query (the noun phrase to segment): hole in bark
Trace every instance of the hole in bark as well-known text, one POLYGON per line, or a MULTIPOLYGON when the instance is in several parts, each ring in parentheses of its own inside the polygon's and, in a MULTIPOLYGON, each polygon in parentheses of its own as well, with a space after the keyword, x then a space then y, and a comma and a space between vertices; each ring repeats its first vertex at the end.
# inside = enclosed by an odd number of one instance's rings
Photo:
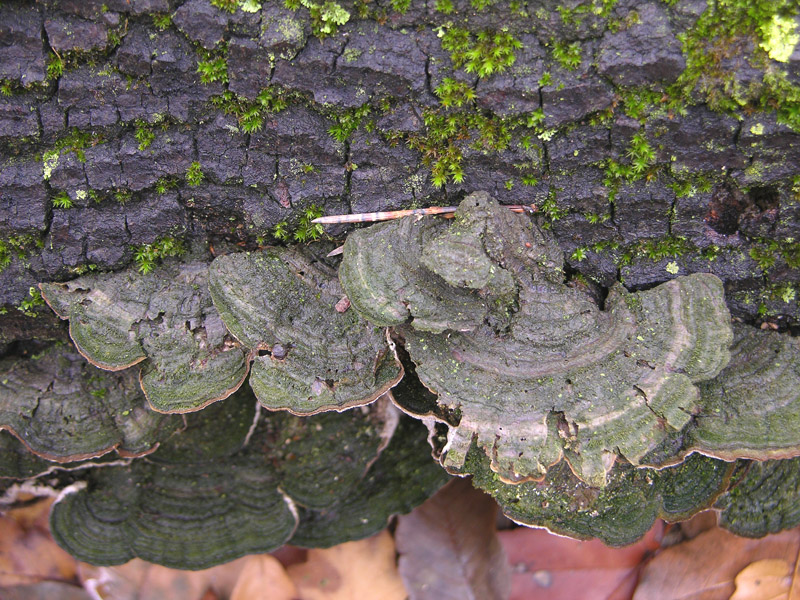
POLYGON ((705 220, 712 229, 721 234, 726 235, 734 234, 739 229, 739 218, 751 204, 752 200, 741 192, 729 187, 720 187, 714 193, 705 220))
POLYGON ((748 195, 753 204, 761 211, 766 211, 772 209, 777 208, 779 204, 779 194, 777 189, 772 186, 758 186, 750 189, 748 195))

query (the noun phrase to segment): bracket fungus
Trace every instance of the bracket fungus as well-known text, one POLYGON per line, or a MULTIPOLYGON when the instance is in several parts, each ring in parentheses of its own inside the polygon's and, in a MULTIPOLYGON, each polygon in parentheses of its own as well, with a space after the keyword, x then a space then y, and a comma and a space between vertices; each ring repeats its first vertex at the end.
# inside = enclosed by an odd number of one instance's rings
POLYGON ((699 400, 698 382, 714 378, 728 362, 732 332, 721 281, 712 274, 697 274, 678 278, 646 291, 631 294, 618 284, 611 289, 602 308, 587 292, 564 283, 563 254, 554 240, 529 217, 505 210, 485 193, 473 193, 462 202, 451 224, 425 217, 380 224, 349 235, 339 276, 354 308, 377 325, 392 326, 402 336, 422 382, 437 395, 440 405, 461 411, 460 423, 452 428, 441 463, 452 472, 463 472, 467 451, 475 438, 502 479, 512 483, 544 478, 548 468, 563 457, 581 480, 602 488, 618 454, 635 464, 673 431, 680 431, 690 420, 699 400))
POLYGON ((140 382, 151 407, 158 412, 177 413, 196 411, 213 402, 227 397, 240 386, 247 374, 244 352, 228 334, 211 301, 208 291, 208 264, 200 260, 186 263, 171 262, 147 274, 141 274, 133 268, 117 273, 86 275, 65 283, 41 284, 42 296, 60 318, 69 320, 70 335, 79 351, 91 362, 101 368, 114 371, 124 369, 141 362, 140 382))
POLYGON ((210 268, 209 288, 215 305, 227 328, 238 341, 250 350, 253 361, 250 384, 260 402, 271 410, 282 409, 298 415, 308 415, 330 410, 338 411, 372 402, 402 379, 403 371, 394 349, 383 331, 378 330, 354 311, 341 309, 340 301, 344 295, 334 269, 312 254, 310 250, 272 248, 261 252, 228 254, 215 259, 210 268))
POLYGON ((151 455, 123 467, 111 466, 87 472, 88 485, 65 492, 53 508, 50 527, 57 542, 73 555, 93 564, 118 564, 136 556, 165 566, 198 570, 250 553, 270 551, 291 540, 298 526, 312 539, 318 522, 325 540, 332 544, 369 535, 384 527, 390 515, 420 504, 444 482, 439 467, 422 465, 418 454, 425 442, 424 428, 413 422, 398 426, 399 415, 387 398, 344 414, 333 413, 303 418, 259 410, 250 390, 242 389, 227 402, 187 416, 188 428, 151 455), (373 466, 380 463, 380 454, 391 450, 390 458, 403 461, 398 467, 409 479, 377 474, 381 486, 374 485, 373 466), (372 506, 369 518, 353 531, 349 525, 361 519, 364 502, 372 506), (401 500, 380 501, 383 494, 401 500), (299 520, 308 519, 311 524, 303 527, 299 520))
POLYGON ((63 463, 93 458, 115 450, 120 456, 130 457, 148 454, 183 425, 183 420, 177 416, 160 414, 149 410, 134 373, 127 371, 108 373, 94 367, 72 349, 56 344, 30 359, 10 358, 0 360, 0 428, 11 432, 33 453, 47 460, 63 463))

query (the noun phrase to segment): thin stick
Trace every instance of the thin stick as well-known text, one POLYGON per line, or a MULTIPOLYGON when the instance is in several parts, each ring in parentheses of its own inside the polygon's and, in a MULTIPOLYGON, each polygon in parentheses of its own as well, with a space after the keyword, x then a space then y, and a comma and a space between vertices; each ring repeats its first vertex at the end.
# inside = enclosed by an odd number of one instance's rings
MULTIPOLYGON (((314 219, 311 223, 330 224, 359 223, 391 220, 409 216, 450 215, 456 211, 457 207, 452 206, 450 207, 433 207, 418 209, 352 214, 325 216, 314 219)), ((510 205, 506 207, 513 212, 521 213, 525 212, 530 213, 537 213, 538 209, 535 204, 530 205, 510 205)))

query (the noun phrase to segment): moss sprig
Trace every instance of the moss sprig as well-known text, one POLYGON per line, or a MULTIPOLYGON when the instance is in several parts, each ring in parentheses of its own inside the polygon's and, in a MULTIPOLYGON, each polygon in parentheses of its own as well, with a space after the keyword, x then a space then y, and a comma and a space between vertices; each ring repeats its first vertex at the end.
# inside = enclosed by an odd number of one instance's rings
POLYGON ((134 260, 140 273, 147 274, 153 271, 163 258, 168 257, 179 257, 185 253, 185 246, 181 240, 171 237, 162 237, 152 243, 134 247, 134 260))

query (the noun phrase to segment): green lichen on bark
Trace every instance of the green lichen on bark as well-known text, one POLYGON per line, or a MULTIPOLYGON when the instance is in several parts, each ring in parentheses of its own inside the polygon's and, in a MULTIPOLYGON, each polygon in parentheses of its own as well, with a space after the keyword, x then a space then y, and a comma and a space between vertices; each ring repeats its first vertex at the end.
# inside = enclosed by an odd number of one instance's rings
POLYGON ((700 397, 694 383, 715 377, 729 360, 728 348, 732 335, 721 282, 714 275, 700 274, 679 278, 645 292, 631 294, 618 285, 612 288, 602 309, 587 292, 564 284, 563 255, 557 244, 526 215, 517 215, 501 207, 485 193, 474 193, 463 201, 451 226, 429 219, 408 219, 355 232, 347 239, 340 277, 354 307, 381 325, 396 325, 423 383, 439 396, 440 405, 461 411, 461 422, 451 430, 443 466, 460 473, 473 438, 491 458, 493 469, 509 483, 541 478, 564 455, 581 479, 601 488, 618 453, 635 464, 671 431, 678 431, 688 423, 700 397))
POLYGON ((59 317, 70 320, 70 335, 79 351, 91 362, 103 369, 120 370, 149 359, 142 366, 140 377, 142 387, 152 408, 160 412, 178 413, 194 411, 228 396, 240 386, 248 371, 243 350, 229 337, 208 293, 208 264, 201 261, 166 264, 150 273, 143 274, 132 268, 117 273, 89 275, 61 284, 41 284, 42 294, 59 317))
POLYGON ((217 258, 211 265, 209 285, 212 298, 227 328, 252 353, 253 361, 250 383, 260 402, 271 410, 282 409, 301 416, 329 410, 341 410, 370 403, 397 383, 403 374, 402 368, 384 333, 341 304, 344 294, 333 269, 307 251, 275 248, 256 253, 231 254, 217 258))

